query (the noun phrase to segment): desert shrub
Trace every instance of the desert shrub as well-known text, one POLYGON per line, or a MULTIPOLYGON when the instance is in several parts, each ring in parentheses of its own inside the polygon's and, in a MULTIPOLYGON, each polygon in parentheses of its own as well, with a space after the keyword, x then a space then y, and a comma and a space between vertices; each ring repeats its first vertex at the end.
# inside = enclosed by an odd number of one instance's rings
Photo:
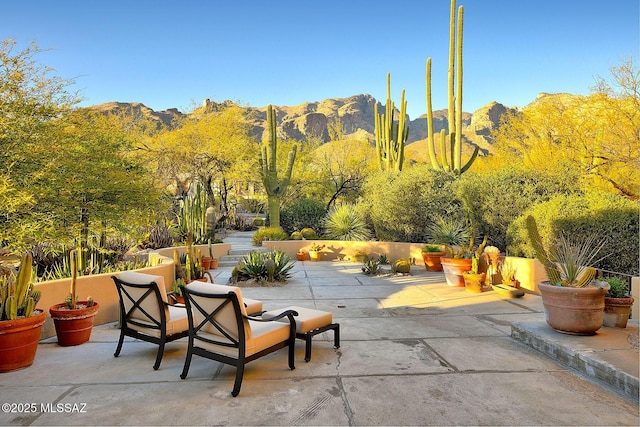
POLYGON ((346 204, 331 208, 324 220, 324 238, 333 240, 356 241, 365 241, 371 239, 371 234, 364 216, 358 211, 354 205, 346 204))
POLYGON ((607 256, 598 263, 595 267, 616 272, 637 275, 639 271, 638 265, 640 240, 639 235, 639 224, 640 208, 638 203, 617 195, 609 193, 592 192, 584 195, 558 195, 547 201, 534 205, 515 220, 508 228, 509 253, 518 256, 534 257, 534 252, 528 241, 525 224, 526 216, 531 215, 536 219, 543 241, 546 247, 561 235, 593 235, 607 240, 603 250, 607 256))
POLYGON ((311 228, 317 231, 321 229, 322 221, 326 213, 326 206, 321 202, 313 199, 303 198, 295 201, 290 205, 282 207, 280 214, 280 226, 289 234, 294 231, 298 231, 304 228, 311 228))
POLYGON ((567 179, 566 174, 561 176, 545 175, 539 171, 523 170, 510 167, 494 171, 486 176, 467 172, 455 183, 455 191, 469 215, 469 219, 476 235, 487 235, 491 244, 502 249, 508 247, 507 230, 509 224, 531 206, 537 203, 544 201, 557 194, 570 194, 576 192, 578 187, 578 179, 567 179))
POLYGON ((252 238, 252 241, 255 246, 261 246, 262 242, 266 240, 269 241, 275 241, 288 240, 288 234, 283 231, 281 227, 267 227, 259 229, 255 232, 252 238))
POLYGON ((404 170, 400 173, 387 171, 377 172, 368 178, 363 187, 360 204, 372 225, 379 240, 388 241, 423 242, 427 239, 426 231, 429 225, 438 217, 452 217, 464 220, 465 215, 461 208, 461 203, 456 197, 451 186, 455 179, 453 175, 434 170, 425 165, 404 170))

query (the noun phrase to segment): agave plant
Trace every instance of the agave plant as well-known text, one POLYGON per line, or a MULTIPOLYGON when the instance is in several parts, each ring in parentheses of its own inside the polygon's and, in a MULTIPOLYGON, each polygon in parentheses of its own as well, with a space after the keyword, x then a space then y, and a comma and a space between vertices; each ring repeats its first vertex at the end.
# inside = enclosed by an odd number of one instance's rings
POLYGON ((253 279, 257 281, 286 281, 291 275, 290 270, 294 267, 290 257, 283 251, 278 249, 269 252, 251 251, 240 260, 239 264, 234 270, 232 280, 236 281, 240 281, 253 279))
POLYGON ((333 240, 356 241, 365 241, 370 239, 371 233, 363 216, 359 213, 354 205, 345 204, 340 206, 334 206, 329 212, 324 220, 325 238, 333 240))

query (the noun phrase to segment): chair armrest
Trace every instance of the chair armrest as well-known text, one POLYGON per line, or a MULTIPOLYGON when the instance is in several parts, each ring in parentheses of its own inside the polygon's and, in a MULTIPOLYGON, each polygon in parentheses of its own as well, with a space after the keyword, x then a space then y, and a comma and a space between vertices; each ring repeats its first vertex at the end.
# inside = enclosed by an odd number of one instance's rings
POLYGON ((246 316, 242 316, 246 319, 261 322, 267 322, 276 321, 285 317, 289 317, 291 321, 292 319, 293 321, 293 316, 298 316, 298 312, 293 310, 287 310, 283 312, 268 319, 265 319, 261 317, 246 316))

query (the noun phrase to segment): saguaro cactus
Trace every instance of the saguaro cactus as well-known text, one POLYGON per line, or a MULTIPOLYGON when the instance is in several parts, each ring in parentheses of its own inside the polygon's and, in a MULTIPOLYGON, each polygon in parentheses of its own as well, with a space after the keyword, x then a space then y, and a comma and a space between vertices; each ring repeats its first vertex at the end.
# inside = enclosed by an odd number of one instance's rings
POLYGON ((394 117, 395 107, 390 95, 390 72, 387 75, 387 90, 386 109, 384 114, 378 114, 378 104, 376 103, 374 107, 376 151, 378 158, 380 170, 402 170, 402 166, 404 159, 404 149, 409 131, 408 124, 405 128, 406 120, 406 110, 407 104, 404 98, 406 90, 402 90, 400 105, 400 116, 398 122, 394 124, 394 117))
POLYGON ((280 199, 284 194, 290 181, 297 150, 297 145, 294 145, 288 156, 288 164, 284 177, 278 179, 277 162, 277 143, 276 118, 271 105, 267 106, 267 120, 269 132, 269 138, 263 144, 259 159, 261 176, 268 198, 269 219, 271 227, 279 227, 280 199))
POLYGON ((448 120, 450 144, 448 149, 445 139, 445 132, 441 130, 440 145, 441 155, 439 161, 435 152, 435 143, 433 133, 433 117, 431 83, 431 58, 427 58, 426 71, 426 97, 429 157, 433 168, 448 171, 452 171, 458 174, 464 173, 472 164, 478 154, 479 146, 475 147, 474 153, 464 166, 462 166, 462 57, 463 22, 464 7, 459 6, 457 16, 457 32, 455 15, 456 7, 455 0, 451 0, 450 33, 448 78, 448 120), (457 74, 456 71, 456 52, 457 54, 457 74), (449 149, 449 155, 446 154, 449 149))

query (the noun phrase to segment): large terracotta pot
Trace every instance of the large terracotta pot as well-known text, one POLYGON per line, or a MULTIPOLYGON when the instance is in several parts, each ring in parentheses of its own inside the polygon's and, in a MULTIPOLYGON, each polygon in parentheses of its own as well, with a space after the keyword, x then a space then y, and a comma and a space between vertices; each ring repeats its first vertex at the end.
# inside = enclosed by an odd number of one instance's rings
POLYGON ((211 269, 212 258, 210 257, 202 257, 201 261, 201 265, 204 270, 207 271, 211 269))
POLYGON ((41 331, 46 319, 46 313, 42 310, 36 310, 39 314, 35 314, 30 317, 11 320, 0 321, 0 372, 7 372, 28 367, 33 364, 39 343, 41 331))
POLYGON ((465 287, 463 273, 471 270, 472 264, 472 259, 464 259, 446 258, 441 258, 441 262, 447 283, 449 286, 458 287, 465 287))
POLYGON ((445 252, 422 252, 422 257, 427 271, 437 272, 443 270, 441 259, 445 254, 445 252))
POLYGON ((605 305, 604 310, 603 325, 609 327, 626 328, 627 322, 629 318, 632 305, 634 301, 634 297, 618 298, 605 297, 604 300, 605 305))
MULTIPOLYGON (((65 302, 51 307, 49 311, 54 322, 59 346, 73 346, 81 344, 89 340, 91 334, 95 316, 100 306, 95 302, 93 306, 76 309, 67 309, 65 302)), ((86 305, 87 301, 78 301, 78 305, 86 305)))
POLYGON ((585 287, 581 288, 556 286, 552 285, 548 282, 542 282, 538 286, 543 302, 546 321, 550 326, 558 332, 577 335, 592 335, 603 326, 604 296, 607 292, 607 289, 592 287, 585 287))

